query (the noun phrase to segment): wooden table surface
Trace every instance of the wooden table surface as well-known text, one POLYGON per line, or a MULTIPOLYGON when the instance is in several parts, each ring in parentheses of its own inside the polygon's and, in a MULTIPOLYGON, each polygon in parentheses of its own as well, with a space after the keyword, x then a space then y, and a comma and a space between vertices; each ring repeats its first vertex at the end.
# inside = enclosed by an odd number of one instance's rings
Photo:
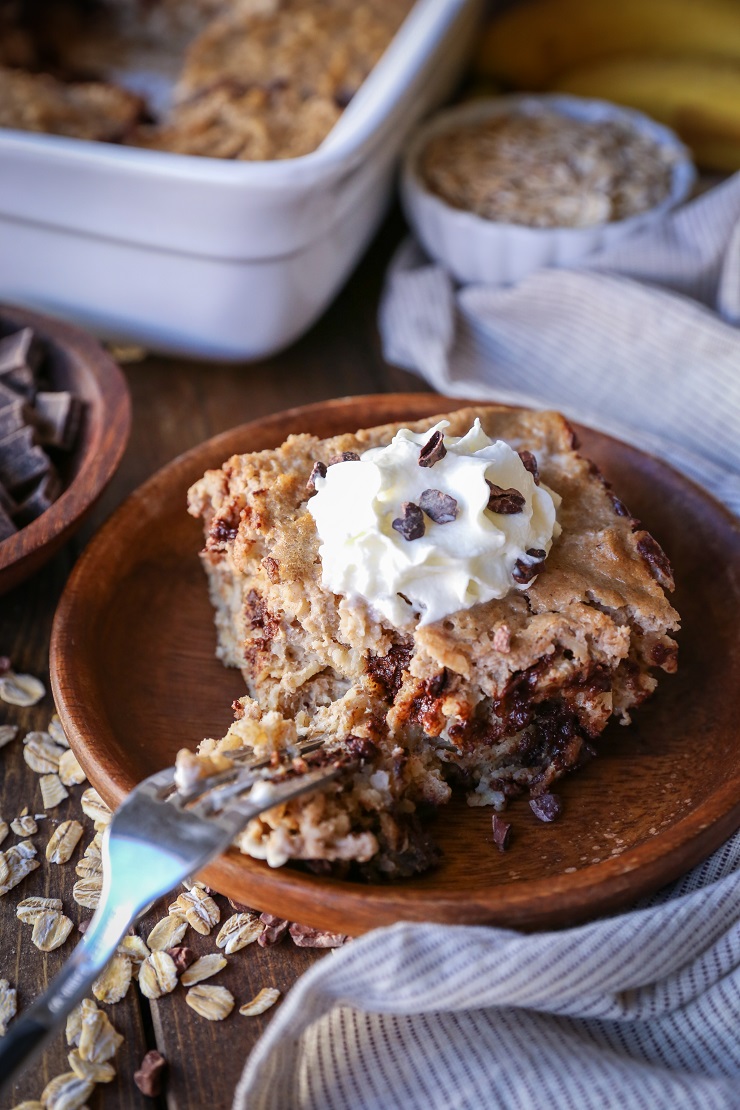
MULTIPOLYGON (((124 367, 133 399, 133 429, 121 468, 85 528, 52 563, 37 576, 0 599, 0 654, 9 656, 16 671, 36 674, 48 685, 49 636, 55 606, 77 554, 95 529, 127 494, 176 455, 227 428, 288 407, 343 395, 426 388, 419 380, 383 362, 376 324, 378 298, 385 266, 403 228, 396 213, 389 218, 349 284, 311 332, 285 352, 260 363, 229 367, 170 358, 151 357, 124 367)), ((253 1019, 239 1016, 237 1009, 263 986, 276 986, 284 992, 325 953, 296 947, 290 939, 273 948, 248 947, 229 958, 229 966, 212 981, 230 988, 238 1003, 228 1020, 214 1024, 196 1015, 186 1004, 183 987, 151 1004, 133 984, 124 1000, 106 1010, 125 1040, 116 1057, 117 1075, 111 1084, 98 1086, 88 1104, 90 1108, 168 1107, 172 1110, 224 1110, 229 1107, 245 1059, 274 1011, 253 1019), (147 1050, 156 1047, 169 1061, 169 1077, 163 1097, 145 1099, 133 1083, 133 1073, 147 1050)), ((58 950, 44 955, 31 944, 31 927, 16 920, 15 906, 20 899, 34 895, 62 898, 65 911, 76 924, 92 915, 73 901, 74 864, 82 848, 63 867, 45 863, 44 848, 53 828, 68 817, 82 820, 86 831, 80 846, 92 839, 92 825, 78 807, 83 786, 70 788, 70 798, 51 812, 32 839, 38 849, 41 867, 0 900, 0 975, 17 988, 19 1013, 41 992, 69 954, 77 932, 58 950)), ((27 805, 31 814, 43 812, 38 776, 23 761, 19 738, 0 751, 0 813, 8 823, 27 805)), ((48 1080, 69 1069, 66 1042, 61 1034, 0 1099, 1 1107, 11 1107, 26 1099, 38 1099, 48 1080)), ((0 723, 17 723, 23 733, 46 728, 54 709, 50 693, 36 708, 22 709, 0 703, 0 723)), ((191 928, 184 942, 201 953, 215 951, 215 935, 200 938, 191 928)), ((164 899, 136 929, 143 938, 165 913, 169 899, 164 899)), ((218 898, 223 919, 232 911, 225 899, 218 898)), ((11 833, 3 848, 19 839, 11 833)))

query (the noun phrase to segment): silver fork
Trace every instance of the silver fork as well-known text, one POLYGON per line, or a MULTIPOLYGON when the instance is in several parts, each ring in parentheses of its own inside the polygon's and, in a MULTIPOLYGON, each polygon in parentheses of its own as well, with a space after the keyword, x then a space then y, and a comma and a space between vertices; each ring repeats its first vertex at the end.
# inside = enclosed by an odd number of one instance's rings
MULTIPOLYGON (((103 882, 99 905, 81 942, 45 993, 9 1029, 0 1046, 0 1084, 4 1083, 59 1027, 109 961, 131 924, 156 900, 225 850, 249 820, 270 808, 321 787, 336 777, 340 766, 332 765, 280 781, 267 760, 229 770, 202 780, 189 794, 174 792, 175 768, 171 767, 149 777, 136 787, 115 813, 102 838, 103 882)), ((302 756, 320 746, 319 741, 301 747, 302 756)))

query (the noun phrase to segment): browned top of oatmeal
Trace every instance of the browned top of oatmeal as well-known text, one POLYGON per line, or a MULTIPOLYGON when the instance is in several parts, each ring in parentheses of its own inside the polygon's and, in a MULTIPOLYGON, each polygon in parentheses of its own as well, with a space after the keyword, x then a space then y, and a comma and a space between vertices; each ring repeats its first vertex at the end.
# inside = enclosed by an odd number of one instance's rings
POLYGON ((414 0, 194 0, 181 5, 161 0, 143 15, 131 0, 100 0, 89 11, 74 0, 58 0, 65 17, 49 26, 26 26, 20 16, 0 23, 8 49, 0 42, 0 63, 40 69, 43 58, 51 58, 55 75, 7 71, 0 92, 0 125, 94 139, 105 139, 180 153, 243 160, 283 159, 307 154, 320 145, 382 54, 414 0), (175 79, 174 104, 151 123, 132 128, 141 112, 132 110, 135 99, 103 79, 111 66, 120 69, 122 64, 155 69, 175 79), (66 83, 80 73, 102 79, 86 87, 66 83))
POLYGON ((552 111, 542 111, 536 115, 514 112, 471 123, 432 138, 421 154, 420 170, 428 189, 455 207, 468 210, 490 220, 534 227, 584 227, 620 220, 652 208, 669 195, 674 154, 625 123, 610 120, 594 123, 570 118, 552 111))

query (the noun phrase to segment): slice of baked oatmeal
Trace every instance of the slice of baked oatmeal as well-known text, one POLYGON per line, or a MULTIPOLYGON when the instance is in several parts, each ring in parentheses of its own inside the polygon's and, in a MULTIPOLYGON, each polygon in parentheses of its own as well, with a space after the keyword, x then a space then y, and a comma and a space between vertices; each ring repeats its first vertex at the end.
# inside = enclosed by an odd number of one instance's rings
POLYGON ((324 748, 306 760, 341 760, 347 771, 330 789, 269 812, 250 824, 239 842, 243 851, 278 865, 291 858, 315 861, 359 861, 373 874, 405 875, 424 869, 435 857, 418 812, 449 800, 452 782, 464 784, 470 804, 501 806, 516 793, 544 794, 558 777, 593 753, 592 745, 613 715, 622 722, 656 687, 655 670, 675 671, 678 616, 663 592, 673 586, 669 562, 654 539, 633 520, 592 463, 578 455, 572 430, 560 415, 486 406, 416 422, 406 431, 393 424, 321 441, 310 435, 292 436, 278 449, 233 457, 190 488, 189 512, 203 520, 206 542, 202 557, 209 579, 223 662, 241 668, 248 691, 225 738, 201 745, 204 757, 247 746, 259 754, 294 753, 299 740, 321 736, 324 748))

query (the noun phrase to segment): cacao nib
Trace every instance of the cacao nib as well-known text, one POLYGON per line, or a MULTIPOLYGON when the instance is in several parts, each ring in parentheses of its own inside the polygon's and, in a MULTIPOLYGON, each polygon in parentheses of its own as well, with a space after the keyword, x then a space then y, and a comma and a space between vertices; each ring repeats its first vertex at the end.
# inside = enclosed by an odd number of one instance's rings
POLYGON ((442 431, 436 430, 429 439, 421 448, 418 461, 419 465, 423 467, 431 467, 444 458, 447 452, 443 441, 444 439, 442 431))
POLYGON ((217 518, 210 527, 207 546, 210 547, 221 547, 227 543, 234 540, 238 532, 238 520, 236 523, 226 519, 217 518))
POLYGON ((319 948, 334 948, 342 946, 348 939, 346 935, 317 929, 309 926, 294 923, 289 926, 289 932, 295 944, 300 947, 319 948))
POLYGON ((437 489, 430 488, 422 492, 419 502, 420 507, 432 521, 438 524, 443 524, 454 521, 457 515, 458 503, 455 498, 437 489))
POLYGON ((505 489, 486 479, 490 492, 487 509, 492 512, 504 515, 511 515, 520 513, 523 509, 526 500, 521 492, 512 487, 505 489))
POLYGON ((345 746, 350 753, 356 758, 362 760, 368 760, 373 758, 377 753, 378 749, 376 744, 368 737, 359 737, 351 735, 345 740, 345 746))
POLYGON ((540 485, 540 478, 537 460, 534 454, 526 449, 518 452, 520 458, 525 468, 532 476, 536 484, 540 485))
POLYGON ((541 549, 527 549, 527 555, 537 560, 529 565, 522 560, 517 560, 512 575, 513 579, 520 584, 524 584, 528 583, 542 571, 546 555, 545 551, 541 549))
POLYGON ((544 793, 530 799, 529 803, 532 811, 537 818, 543 822, 550 823, 558 819, 562 813, 562 804, 559 796, 554 794, 544 793))
POLYGON ((134 1072, 134 1081, 138 1089, 146 1096, 152 1098, 159 1096, 162 1092, 164 1076, 167 1063, 164 1057, 156 1050, 150 1050, 144 1057, 138 1070, 134 1072))
POLYGON ((313 493, 316 492, 316 479, 326 477, 327 469, 326 465, 320 461, 316 461, 313 465, 312 469, 306 484, 306 488, 309 493, 313 493))
POLYGON ((392 528, 401 534, 405 540, 412 541, 421 538, 425 532, 424 516, 420 507, 412 502, 403 502, 401 509, 401 516, 396 518, 392 521, 392 528))
POLYGON ((327 463, 327 467, 335 465, 339 463, 353 461, 360 461, 360 457, 358 453, 351 451, 344 451, 331 457, 327 463))
POLYGON ((196 951, 186 946, 176 946, 166 950, 174 962, 178 978, 198 957, 196 951))
POLYGON ((505 821, 495 813, 492 817, 492 829, 494 842, 501 852, 507 851, 510 844, 511 834, 511 824, 505 821))

